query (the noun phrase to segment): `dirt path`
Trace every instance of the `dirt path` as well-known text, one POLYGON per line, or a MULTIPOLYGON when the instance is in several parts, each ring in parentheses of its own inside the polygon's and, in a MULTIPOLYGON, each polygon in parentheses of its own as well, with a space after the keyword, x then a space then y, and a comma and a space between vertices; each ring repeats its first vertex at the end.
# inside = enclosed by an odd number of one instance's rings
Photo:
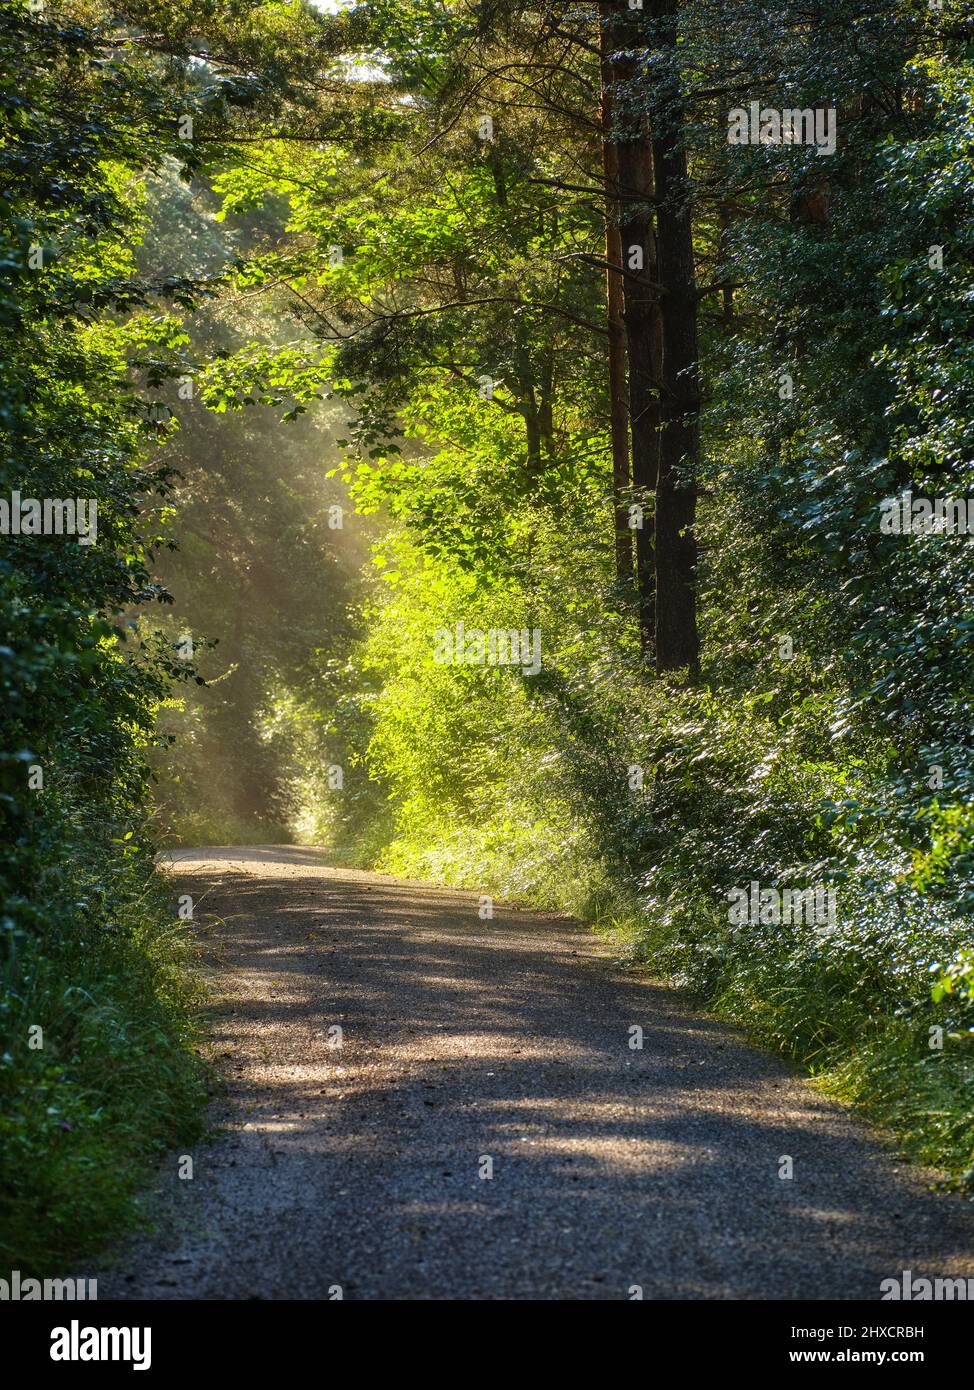
POLYGON ((178 1181, 174 1155, 161 1182, 159 1234, 98 1280, 101 1298, 319 1299, 340 1285, 345 1298, 626 1299, 637 1284, 646 1298, 879 1299, 881 1280, 901 1273, 974 1276, 974 1208, 960 1199, 931 1196, 918 1175, 882 1155, 864 1130, 777 1061, 685 1007, 677 995, 613 967, 587 933, 563 921, 498 909, 493 922, 478 919, 478 897, 327 866, 323 855, 308 849, 266 847, 177 853, 178 888, 205 899, 198 913, 213 962, 215 1055, 229 1082, 218 1116, 227 1133, 194 1151, 194 1180, 178 1181), (644 1029, 643 1050, 629 1049, 631 1025, 644 1029), (784 1154, 794 1159, 794 1179, 777 1176, 784 1154), (344 1030, 341 1051, 328 1044, 334 1024, 344 1030))

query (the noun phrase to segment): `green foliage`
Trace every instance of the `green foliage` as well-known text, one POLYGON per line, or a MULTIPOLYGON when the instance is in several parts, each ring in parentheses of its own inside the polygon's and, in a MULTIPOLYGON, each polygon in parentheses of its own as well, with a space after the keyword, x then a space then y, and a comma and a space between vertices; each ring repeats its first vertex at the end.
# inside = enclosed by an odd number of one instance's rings
POLYGON ((0 1250, 5 1267, 47 1275, 88 1256, 144 1218, 139 1199, 146 1169, 176 1143, 191 1144, 199 1139, 206 1092, 189 1018, 199 1002, 184 924, 176 920, 173 890, 159 881, 149 857, 90 821, 77 799, 53 806, 54 793, 49 793, 44 835, 56 857, 40 874, 39 890, 48 906, 31 931, 8 930, 0 1006, 4 1045, 0 1060, 0 1250))
POLYGON ((160 1147, 196 1130, 203 1095, 187 1025, 188 986, 176 978, 184 954, 172 931, 172 900, 155 885, 146 813, 153 709, 174 676, 190 674, 151 633, 137 641, 129 617, 132 607, 165 597, 151 570, 160 523, 152 508, 169 494, 172 474, 153 446, 166 429, 153 418, 140 391, 153 389, 153 356, 179 342, 168 318, 132 317, 158 297, 189 304, 194 286, 178 276, 156 285, 137 273, 132 253, 141 215, 138 182, 143 166, 177 151, 176 115, 187 108, 163 74, 112 60, 104 33, 4 0, 0 33, 0 250, 5 272, 0 314, 0 495, 88 500, 97 505, 97 538, 83 546, 75 535, 4 535, 0 540, 0 676, 3 692, 0 756, 0 972, 0 1087, 3 1105, 0 1247, 11 1267, 46 1269, 92 1250, 132 1216, 135 1189, 160 1147), (28 1030, 43 1029, 44 1048, 29 1048, 28 1030))

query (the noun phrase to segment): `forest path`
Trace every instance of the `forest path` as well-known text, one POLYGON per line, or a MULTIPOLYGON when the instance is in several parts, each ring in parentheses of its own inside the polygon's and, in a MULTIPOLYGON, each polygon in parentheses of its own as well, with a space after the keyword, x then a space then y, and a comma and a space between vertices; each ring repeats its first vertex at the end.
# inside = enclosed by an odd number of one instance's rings
POLYGON ((649 1298, 879 1299, 881 1281, 910 1268, 916 1276, 974 1275, 974 1210, 958 1198, 931 1195, 921 1175, 885 1156, 866 1130, 784 1066, 635 971, 619 971, 586 931, 566 920, 497 907, 492 922, 478 919, 478 896, 329 866, 318 851, 292 847, 176 851, 172 867, 181 892, 193 893, 211 975, 213 1055, 229 1080, 216 1117, 226 1133, 194 1150, 195 1178, 179 1181, 172 1155, 160 1180, 160 1234, 132 1248, 98 1283, 101 1298, 324 1299, 337 1284, 346 1298, 627 1299, 634 1284, 649 1298), (781 1156, 794 1158, 794 1179, 778 1178, 781 1156), (631 1025, 644 1029, 643 1050, 629 1049, 631 1025), (329 1046, 328 1029, 343 1029, 342 1050, 329 1046), (493 1159, 493 1178, 478 1177, 485 1155, 493 1159))

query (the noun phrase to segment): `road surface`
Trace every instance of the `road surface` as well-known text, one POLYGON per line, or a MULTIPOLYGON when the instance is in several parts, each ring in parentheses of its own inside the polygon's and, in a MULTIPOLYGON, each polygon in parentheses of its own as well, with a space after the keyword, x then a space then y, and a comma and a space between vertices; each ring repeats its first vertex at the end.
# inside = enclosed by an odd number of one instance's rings
POLYGON ((156 1234, 128 1249, 99 1281, 100 1298, 203 1299, 480 1299, 879 1299, 881 1281, 911 1269, 915 1277, 974 1276, 974 1208, 962 1199, 931 1194, 928 1176, 891 1159, 866 1129, 781 1063, 634 970, 620 970, 593 936, 571 921, 497 907, 493 920, 480 920, 478 896, 331 866, 316 850, 292 847, 176 851, 173 890, 194 895, 212 993, 212 1051, 227 1087, 216 1106, 220 1136, 193 1149, 193 1179, 178 1177, 180 1155, 172 1155, 158 1180, 156 1234))

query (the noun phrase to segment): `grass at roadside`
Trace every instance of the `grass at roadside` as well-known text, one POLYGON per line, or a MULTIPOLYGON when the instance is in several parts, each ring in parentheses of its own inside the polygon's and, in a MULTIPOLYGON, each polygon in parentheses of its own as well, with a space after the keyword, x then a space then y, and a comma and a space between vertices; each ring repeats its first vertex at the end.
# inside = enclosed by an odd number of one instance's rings
POLYGON ((47 1276, 99 1252, 108 1242, 141 1223, 140 1194, 156 1160, 174 1145, 190 1144, 201 1135, 207 1091, 205 1071, 197 1052, 193 1016, 200 997, 185 923, 177 918, 173 891, 144 855, 133 853, 103 859, 95 871, 70 862, 51 872, 46 888, 60 907, 36 935, 20 934, 10 954, 0 997, 4 1039, 0 1056, 0 1269, 47 1276))

